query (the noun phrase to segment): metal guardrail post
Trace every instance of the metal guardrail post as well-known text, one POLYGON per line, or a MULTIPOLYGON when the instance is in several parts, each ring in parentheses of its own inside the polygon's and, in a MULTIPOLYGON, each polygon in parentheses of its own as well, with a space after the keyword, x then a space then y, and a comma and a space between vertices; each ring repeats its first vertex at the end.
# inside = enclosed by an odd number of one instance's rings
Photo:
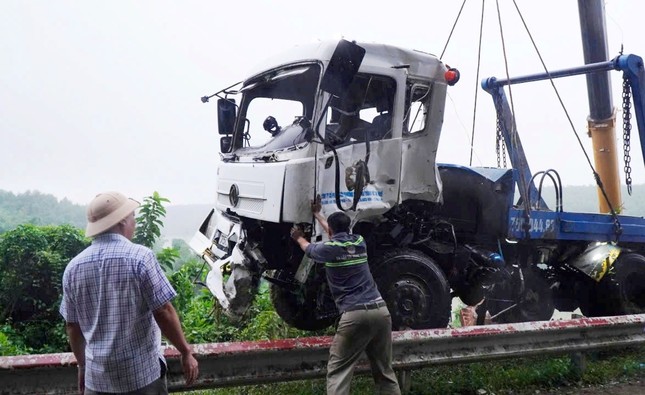
POLYGON ((405 394, 409 392, 411 388, 412 380, 412 371, 410 370, 399 370, 401 371, 397 371, 397 379, 402 393, 405 394))
MULTIPOLYGON (((587 365, 587 354, 584 352, 577 351, 572 353, 570 357, 571 361, 571 366, 573 370, 577 377, 582 377, 586 369, 587 365)), ((581 314, 572 313, 571 318, 574 319, 579 319, 583 317, 581 314)))

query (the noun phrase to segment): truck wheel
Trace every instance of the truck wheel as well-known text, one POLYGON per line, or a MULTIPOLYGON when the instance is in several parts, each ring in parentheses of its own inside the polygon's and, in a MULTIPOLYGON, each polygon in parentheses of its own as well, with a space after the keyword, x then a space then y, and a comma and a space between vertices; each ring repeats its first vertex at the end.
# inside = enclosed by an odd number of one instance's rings
POLYGON ((381 294, 387 303, 392 319, 393 330, 405 328, 418 329, 447 327, 450 316, 451 302, 450 289, 447 278, 442 271, 431 258, 420 252, 410 249, 396 249, 386 252, 374 262, 374 276, 381 294))
POLYGON ((270 294, 272 303, 278 315, 289 325, 301 330, 311 331, 320 330, 328 327, 334 323, 336 316, 321 318, 318 317, 316 300, 315 294, 311 295, 303 290, 292 291, 275 284, 270 284, 270 294))
POLYGON ((552 316, 554 312, 553 294, 546 280, 538 273, 533 270, 526 270, 524 273, 524 289, 522 293, 518 295, 518 290, 520 289, 519 278, 515 277, 510 281, 496 285, 489 296, 490 300, 488 304, 490 314, 494 316, 498 314, 500 315, 494 319, 498 323, 511 323, 549 320, 552 316), (502 312, 516 302, 516 306, 503 313, 502 312))
POLYGON ((520 295, 520 300, 519 309, 514 313, 523 321, 543 321, 550 320, 553 315, 555 310, 552 291, 547 282, 540 274, 534 271, 528 271, 525 275, 525 289, 522 295, 520 295))
POLYGON ((609 272, 597 285, 598 296, 595 301, 602 306, 601 311, 604 315, 640 314, 645 312, 645 257, 639 254, 633 253, 626 253, 620 255, 609 272))

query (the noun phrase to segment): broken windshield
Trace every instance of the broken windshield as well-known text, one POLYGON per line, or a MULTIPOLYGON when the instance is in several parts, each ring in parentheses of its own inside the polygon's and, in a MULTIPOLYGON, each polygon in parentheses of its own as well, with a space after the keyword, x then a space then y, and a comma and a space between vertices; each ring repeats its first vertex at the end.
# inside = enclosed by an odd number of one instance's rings
POLYGON ((240 92, 243 94, 236 126, 234 152, 238 155, 280 150, 292 147, 305 141, 305 128, 301 126, 311 122, 318 83, 321 72, 320 66, 314 63, 296 65, 273 70, 246 81, 240 92))

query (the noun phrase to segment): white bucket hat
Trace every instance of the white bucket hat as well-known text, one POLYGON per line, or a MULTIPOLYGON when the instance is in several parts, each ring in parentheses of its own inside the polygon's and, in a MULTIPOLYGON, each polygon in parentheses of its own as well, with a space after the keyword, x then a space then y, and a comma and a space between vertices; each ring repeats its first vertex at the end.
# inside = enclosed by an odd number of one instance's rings
POLYGON ((139 202, 129 198, 118 192, 105 192, 97 195, 90 203, 87 210, 87 218, 88 222, 85 233, 87 237, 92 237, 101 234, 114 226, 140 206, 139 202))

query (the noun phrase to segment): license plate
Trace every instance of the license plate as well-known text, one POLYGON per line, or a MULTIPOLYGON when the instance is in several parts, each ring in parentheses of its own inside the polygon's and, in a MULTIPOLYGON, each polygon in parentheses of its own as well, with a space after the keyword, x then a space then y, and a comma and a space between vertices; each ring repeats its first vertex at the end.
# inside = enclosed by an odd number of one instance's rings
POLYGON ((218 239, 218 240, 217 244, 221 247, 226 248, 228 248, 228 235, 222 234, 221 234, 218 239))

